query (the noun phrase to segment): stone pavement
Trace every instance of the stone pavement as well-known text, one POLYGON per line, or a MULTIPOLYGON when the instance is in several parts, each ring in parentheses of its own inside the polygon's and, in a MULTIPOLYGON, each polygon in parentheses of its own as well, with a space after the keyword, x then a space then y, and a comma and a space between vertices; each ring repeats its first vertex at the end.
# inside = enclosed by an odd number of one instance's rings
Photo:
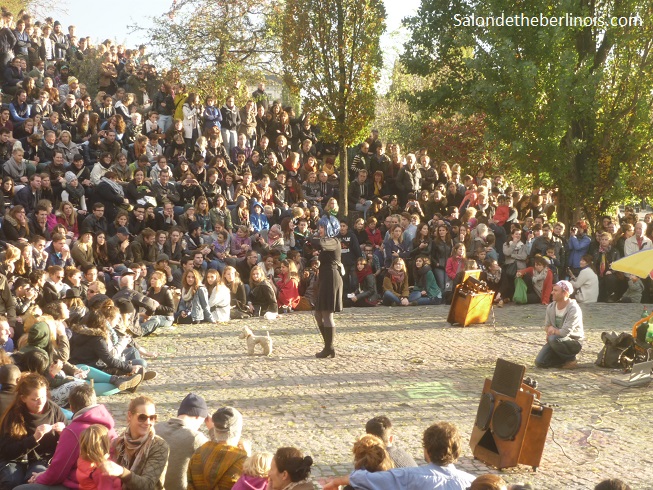
MULTIPOLYGON (((517 306, 512 304, 495 309, 496 322, 464 329, 447 325, 448 306, 347 309, 337 316, 336 359, 316 360, 313 354, 321 348, 315 323, 308 313, 292 313, 270 323, 262 319, 213 325, 182 326, 175 331, 142 340, 144 346, 159 353, 159 357, 150 364, 160 375, 138 391, 155 398, 160 416, 164 419, 175 414, 179 402, 190 390, 204 395, 212 411, 225 403, 237 407, 245 417, 244 436, 252 441, 254 449, 274 452, 280 446, 294 445, 311 454, 317 464, 312 474, 319 483, 352 470, 351 446, 356 438, 364 432, 364 423, 374 415, 385 414, 392 419, 399 445, 421 459, 421 433, 433 421, 446 420, 456 423, 462 433, 466 451, 457 466, 476 475, 496 471, 473 459, 468 444, 485 376, 490 378, 498 356, 527 366, 527 375, 538 380, 543 402, 560 405, 555 408, 541 466, 536 473, 526 466, 502 472, 507 482, 531 482, 536 489, 592 489, 603 477, 621 478, 637 489, 653 488, 652 415, 651 387, 625 389, 609 382, 618 371, 595 368, 593 363, 601 346, 600 335, 603 330, 629 331, 642 312, 642 305, 599 304, 583 307, 587 339, 580 359, 581 367, 575 371, 534 369, 532 362, 544 339, 542 325, 545 309, 541 305, 517 306), (268 328, 275 344, 271 358, 246 356, 245 342, 237 337, 245 322, 258 334, 268 328)), ((128 395, 118 395, 105 400, 120 426, 124 424, 128 395)))

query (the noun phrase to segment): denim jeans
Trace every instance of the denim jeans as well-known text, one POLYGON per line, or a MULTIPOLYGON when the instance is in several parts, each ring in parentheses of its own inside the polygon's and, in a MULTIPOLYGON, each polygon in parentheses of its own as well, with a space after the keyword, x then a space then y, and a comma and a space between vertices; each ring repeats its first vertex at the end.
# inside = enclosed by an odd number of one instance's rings
POLYGON ((223 145, 226 150, 228 155, 231 155, 231 149, 237 145, 237 130, 229 130, 222 128, 221 133, 223 140, 223 145))
POLYGON ((159 115, 158 125, 159 125, 162 131, 164 134, 167 130, 172 124, 173 120, 173 116, 169 115, 159 115))
POLYGON ((542 348, 535 359, 535 365, 542 368, 551 367, 557 367, 561 366, 567 362, 575 360, 577 355, 582 348, 582 344, 577 340, 568 337, 563 337, 556 335, 548 335, 547 342, 542 348))
POLYGON ((395 305, 400 305, 401 303, 401 298, 399 297, 391 291, 385 291, 383 295, 383 304, 386 306, 395 305))
POLYGON ((161 315, 153 315, 146 321, 141 324, 141 328, 143 329, 144 335, 148 335, 155 331, 158 327, 170 327, 174 321, 169 317, 161 315))
POLYGON ((33 473, 39 473, 44 471, 48 468, 40 461, 29 463, 18 463, 13 461, 5 462, 0 460, 0 488, 8 488, 12 489, 25 482, 31 477, 33 473))
POLYGON ((413 302, 418 303, 416 304, 420 306, 429 305, 437 305, 442 304, 442 298, 431 298, 427 296, 422 296, 420 291, 412 291, 408 298, 409 302, 413 302))
POLYGON ((364 215, 364 219, 367 219, 367 212, 372 205, 372 201, 366 200, 363 204, 359 203, 356 203, 355 206, 356 211, 362 211, 364 215))

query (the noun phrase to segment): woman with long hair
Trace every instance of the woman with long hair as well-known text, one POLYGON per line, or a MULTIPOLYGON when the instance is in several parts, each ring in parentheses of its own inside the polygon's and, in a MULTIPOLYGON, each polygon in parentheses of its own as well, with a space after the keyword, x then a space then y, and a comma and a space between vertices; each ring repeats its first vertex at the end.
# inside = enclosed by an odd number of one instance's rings
POLYGON ((463 243, 459 243, 454 245, 451 256, 447 259, 446 270, 447 275, 452 282, 454 286, 456 285, 461 273, 465 271, 465 266, 466 248, 463 243))
POLYGON ((159 271, 154 271, 150 278, 150 287, 147 292, 147 296, 157 301, 158 306, 153 315, 146 318, 140 325, 144 335, 149 335, 158 328, 164 328, 171 327, 173 323, 175 310, 174 305, 174 300, 171 291, 166 284, 167 280, 165 272, 159 271))
POLYGON ((98 232, 95 238, 95 242, 93 244, 93 254, 95 263, 99 270, 105 270, 110 269, 112 265, 108 255, 108 248, 107 244, 106 235, 104 232, 98 232))
POLYGON ((239 319, 251 317, 250 316, 247 303, 247 294, 245 286, 241 280, 239 274, 233 266, 227 266, 223 272, 223 279, 225 286, 229 289, 230 295, 230 319, 239 319))
POLYGON ((27 242, 30 236, 30 232, 27 218, 25 210, 22 205, 16 205, 7 213, 6 213, 3 221, 1 230, 4 235, 6 241, 14 245, 17 245, 22 242, 27 242))
POLYGON ((177 309, 176 322, 182 324, 212 322, 212 317, 209 309, 208 296, 208 292, 202 281, 200 274, 194 269, 183 272, 182 279, 181 298, 177 309))
POLYGON ((65 226, 68 237, 75 240, 79 238, 79 225, 77 211, 70 201, 62 201, 56 214, 56 223, 65 226))
POLYGON ((127 414, 127 427, 124 432, 112 441, 110 453, 112 459, 105 461, 101 468, 103 473, 111 477, 121 478, 124 488, 150 489, 163 488, 169 452, 169 447, 165 440, 156 435, 154 428, 157 418, 155 405, 153 400, 145 396, 139 396, 130 402, 127 414))
POLYGON ((33 247, 31 244, 22 242, 16 245, 20 252, 20 256, 15 265, 15 274, 21 277, 28 278, 33 268, 33 247))
POLYGON ((213 322, 226 321, 230 320, 230 313, 231 297, 229 288, 223 282, 219 272, 214 269, 207 269, 205 281, 209 299, 209 308, 211 312, 213 322))
POLYGON ((3 215, 8 211, 9 211, 13 203, 14 198, 15 194, 15 187, 14 180, 9 176, 4 176, 2 182, 2 190, 3 198, 4 202, 3 215))
POLYGON ((195 215, 196 221, 201 227, 202 233, 207 234, 211 233, 213 231, 213 227, 211 223, 211 219, 209 214, 210 208, 208 199, 204 195, 196 199, 194 204, 195 210, 195 215))
POLYGON ((415 283, 408 298, 410 304, 414 306, 431 305, 438 305, 442 303, 443 299, 443 295, 441 290, 438 286, 437 282, 431 268, 429 257, 420 255, 415 258, 413 275, 415 283))
POLYGON ((407 259, 410 255, 409 245, 408 241, 403 238, 404 231, 401 225, 396 224, 390 229, 389 236, 384 242, 385 267, 390 268, 394 259, 398 258, 407 259))
POLYGON ((413 239, 410 256, 413 259, 419 255, 430 256, 432 248, 431 232, 427 223, 418 223, 415 238, 413 239))
POLYGON ((437 226, 432 246, 431 261, 433 266, 433 270, 436 280, 441 291, 452 291, 452 283, 448 278, 446 271, 447 260, 451 256, 454 243, 450 236, 449 231, 446 225, 442 224, 437 226))
POLYGON ((13 488, 29 481, 34 474, 45 471, 47 464, 54 454, 60 434, 65 427, 66 417, 58 406, 48 399, 48 383, 44 377, 34 372, 22 376, 17 383, 15 399, 2 419, 0 426, 0 479, 6 488, 13 488))
POLYGON ((368 307, 377 306, 379 298, 376 285, 376 278, 373 271, 366 258, 360 257, 357 260, 355 272, 357 286, 354 291, 345 301, 345 305, 351 307, 368 307))
POLYGON ((82 112, 78 117, 75 125, 71 127, 72 138, 75 143, 79 145, 89 140, 93 133, 90 127, 90 114, 86 112, 82 112))
POLYGON ((406 269, 405 263, 403 258, 397 256, 393 259, 387 270, 386 275, 383 281, 383 304, 386 306, 408 306, 409 302, 408 298, 410 293, 408 282, 408 273, 406 269))
POLYGON ((267 313, 278 314, 278 309, 276 295, 272 285, 267 279, 265 273, 261 267, 257 265, 251 269, 249 282, 250 290, 248 297, 248 309, 253 316, 263 316, 267 313))
POLYGON ((281 260, 279 278, 276 282, 277 292, 277 301, 280 313, 287 313, 292 311, 296 308, 300 301, 299 286, 299 276, 295 262, 291 260, 281 260))

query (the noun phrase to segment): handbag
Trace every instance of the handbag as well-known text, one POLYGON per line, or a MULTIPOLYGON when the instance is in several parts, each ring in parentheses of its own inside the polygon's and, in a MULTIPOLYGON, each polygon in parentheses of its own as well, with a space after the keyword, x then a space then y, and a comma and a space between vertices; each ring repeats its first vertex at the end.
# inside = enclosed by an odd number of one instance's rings
POLYGON ((527 291, 527 285, 521 277, 515 277, 515 291, 513 295, 513 301, 518 304, 525 304, 528 302, 527 291))
POLYGON ((512 263, 505 265, 503 271, 507 276, 511 277, 515 277, 518 270, 516 261, 512 262, 512 263))
POLYGON ((634 362, 635 356, 635 340, 631 333, 617 333, 612 331, 610 332, 604 332, 600 335, 604 345, 598 355, 595 364, 600 367, 611 368, 626 368, 631 367, 634 362))

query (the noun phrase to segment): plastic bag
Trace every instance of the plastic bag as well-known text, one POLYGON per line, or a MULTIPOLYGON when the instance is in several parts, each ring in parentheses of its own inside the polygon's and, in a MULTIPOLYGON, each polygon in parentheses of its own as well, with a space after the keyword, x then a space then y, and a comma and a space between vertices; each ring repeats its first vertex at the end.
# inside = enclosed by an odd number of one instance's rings
POLYGON ((513 297, 513 301, 518 304, 525 304, 528 302, 527 293, 527 285, 521 277, 515 277, 515 291, 513 297))

